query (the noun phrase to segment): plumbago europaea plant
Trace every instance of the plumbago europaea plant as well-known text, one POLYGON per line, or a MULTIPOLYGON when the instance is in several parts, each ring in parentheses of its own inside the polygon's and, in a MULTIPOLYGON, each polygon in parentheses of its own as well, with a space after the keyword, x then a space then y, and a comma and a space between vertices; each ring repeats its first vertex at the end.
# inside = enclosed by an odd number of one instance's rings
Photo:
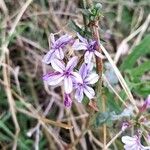
MULTIPOLYGON (((84 8, 83 13, 84 18, 85 22, 84 23, 85 27, 81 28, 79 26, 75 37, 66 33, 58 38, 56 38, 52 32, 50 35, 50 40, 51 44, 50 49, 43 59, 44 63, 52 66, 53 70, 54 71, 46 73, 43 77, 44 82, 51 86, 61 85, 64 89, 64 104, 66 108, 71 108, 73 100, 75 98, 80 104, 85 96, 92 102, 95 98, 99 104, 99 98, 96 92, 100 93, 101 98, 106 93, 102 93, 104 86, 108 88, 106 83, 102 84, 103 78, 102 79, 103 69, 103 59, 108 58, 102 54, 102 43, 100 42, 98 26, 99 26, 98 22, 101 16, 101 4, 97 3, 88 8, 84 8), (67 52, 72 48, 74 56, 68 57, 67 52), (81 51, 82 56, 79 57, 77 53, 81 51), (96 90, 100 88, 100 91, 96 90), (97 73, 95 70, 96 67, 97 73)), ((150 96, 149 96, 142 105, 137 107, 134 102, 128 106, 122 99, 121 101, 127 107, 118 115, 115 111, 111 112, 101 112, 99 107, 99 111, 94 119, 96 119, 96 123, 99 125, 105 124, 110 121, 113 122, 119 122, 122 124, 120 128, 120 132, 107 143, 106 142, 102 148, 106 150, 117 138, 118 136, 122 135, 121 139, 125 150, 150 150, 150 146, 144 146, 142 143, 150 144, 150 122, 149 120, 150 116, 146 113, 150 107, 150 96), (126 135, 130 133, 128 132, 125 134, 126 131, 131 131, 131 129, 134 129, 134 134, 126 135), (135 106, 133 108, 132 104, 135 106)), ((107 72, 108 82, 109 80, 109 72, 107 72)), ((110 82, 111 89, 114 89, 110 82)), ((114 67, 110 67, 112 71, 114 67)), ((104 129, 106 131, 106 125, 104 129)), ((130 101, 133 102, 133 100, 130 101)), ((104 109, 107 110, 107 108, 104 109)))

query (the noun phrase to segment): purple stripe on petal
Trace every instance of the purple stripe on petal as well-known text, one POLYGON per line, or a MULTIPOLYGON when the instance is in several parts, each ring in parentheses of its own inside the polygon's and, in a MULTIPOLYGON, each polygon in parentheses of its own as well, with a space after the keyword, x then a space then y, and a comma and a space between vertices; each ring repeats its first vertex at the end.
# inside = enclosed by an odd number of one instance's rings
POLYGON ((55 54, 57 58, 62 60, 64 58, 64 54, 62 50, 62 48, 60 48, 56 50, 55 53, 55 54))
POLYGON ((61 73, 57 72, 53 73, 49 73, 43 76, 43 80, 45 81, 50 85, 56 85, 60 83, 64 78, 64 77, 61 73))
POLYGON ((84 43, 79 42, 78 38, 77 40, 75 40, 74 44, 72 46, 73 49, 76 50, 87 50, 87 45, 84 43))
POLYGON ((70 72, 74 69, 77 64, 78 60, 78 58, 79 57, 75 56, 71 58, 67 64, 66 69, 69 73, 70 72))
POLYGON ((52 60, 54 57, 54 55, 55 51, 53 49, 51 50, 43 57, 42 61, 47 64, 50 64, 52 60))
POLYGON ((90 99, 91 99, 95 96, 95 92, 91 87, 87 86, 85 86, 84 91, 85 95, 90 99))
POLYGON ((75 82, 82 83, 83 83, 83 82, 82 78, 80 74, 76 72, 72 72, 72 76, 71 76, 73 81, 75 82))
POLYGON ((82 41, 84 43, 88 44, 88 43, 87 39, 82 37, 78 32, 77 35, 81 42, 82 41))
POLYGON ((80 76, 81 74, 82 79, 86 79, 85 78, 87 75, 88 67, 87 69, 87 64, 83 63, 80 68, 79 71, 80 76))
POLYGON ((57 71, 63 73, 64 69, 65 71, 65 66, 63 62, 59 61, 58 59, 54 59, 51 63, 52 67, 57 71))
POLYGON ((83 88, 78 88, 75 93, 75 99, 79 102, 81 102, 83 98, 84 94, 83 93, 83 88))
POLYGON ((99 77, 98 74, 97 74, 93 72, 93 73, 90 74, 85 80, 86 83, 89 84, 94 84, 98 81, 99 77))
POLYGON ((56 46, 58 46, 62 48, 64 48, 64 45, 65 47, 68 43, 69 45, 69 43, 72 39, 72 36, 71 36, 67 34, 66 34, 62 36, 56 41, 55 45, 56 43, 56 46))

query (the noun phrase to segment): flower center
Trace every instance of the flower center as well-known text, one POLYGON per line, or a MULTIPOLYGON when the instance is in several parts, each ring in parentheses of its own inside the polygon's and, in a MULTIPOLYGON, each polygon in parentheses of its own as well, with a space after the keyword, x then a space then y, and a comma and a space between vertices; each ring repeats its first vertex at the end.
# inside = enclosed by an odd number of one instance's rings
POLYGON ((89 42, 88 51, 94 52, 96 50, 97 42, 95 41, 94 43, 93 40, 90 44, 89 42))
POLYGON ((64 75, 68 77, 72 74, 68 71, 64 71, 64 75))

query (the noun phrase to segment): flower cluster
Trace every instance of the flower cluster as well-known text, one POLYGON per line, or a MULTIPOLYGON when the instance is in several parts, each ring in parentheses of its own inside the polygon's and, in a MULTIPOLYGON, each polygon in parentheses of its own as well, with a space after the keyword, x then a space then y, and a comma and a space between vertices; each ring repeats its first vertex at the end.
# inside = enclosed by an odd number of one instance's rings
POLYGON ((140 136, 135 135, 135 136, 132 137, 128 136, 124 136, 122 137, 122 141, 125 145, 124 146, 125 150, 150 150, 150 147, 144 146, 141 144, 141 140, 140 136))
POLYGON ((148 118, 144 117, 144 115, 142 114, 144 114, 146 110, 150 108, 150 96, 149 94, 147 98, 144 102, 140 108, 139 106, 139 111, 141 115, 140 117, 139 115, 136 121, 137 122, 131 122, 129 121, 123 122, 122 127, 122 129, 120 130, 124 131, 128 128, 129 128, 133 125, 135 125, 135 127, 137 131, 137 133, 132 137, 128 136, 124 136, 122 137, 122 141, 124 144, 124 149, 127 150, 150 150, 150 146, 143 146, 141 142, 141 137, 143 136, 145 140, 149 143, 150 143, 150 137, 149 126, 149 122, 148 118), (138 127, 137 125, 138 123, 138 127), (135 124, 132 124, 133 123, 135 124))
POLYGON ((90 99, 94 98, 95 94, 94 90, 91 86, 97 82, 99 78, 98 74, 96 74, 93 70, 92 58, 93 58, 95 54, 97 57, 104 58, 104 56, 96 50, 97 45, 97 41, 92 40, 88 40, 82 37, 81 35, 77 34, 78 39, 74 39, 71 35, 66 34, 57 39, 55 39, 54 34, 50 35, 51 42, 51 46, 49 52, 44 56, 43 61, 44 63, 49 64, 51 65, 54 70, 53 72, 50 72, 43 76, 43 80, 49 84, 50 85, 58 85, 59 83, 63 83, 64 87, 64 95, 65 101, 64 99, 64 104, 66 107, 70 107, 72 103, 71 97, 71 93, 75 91, 75 100, 76 98, 78 102, 81 102, 84 96, 84 94, 90 99), (64 62, 64 57, 67 50, 67 45, 70 45, 74 51, 84 50, 84 61, 82 65, 80 67, 77 71, 78 67, 77 65, 78 61, 78 57, 77 56, 71 57, 67 63, 64 62))

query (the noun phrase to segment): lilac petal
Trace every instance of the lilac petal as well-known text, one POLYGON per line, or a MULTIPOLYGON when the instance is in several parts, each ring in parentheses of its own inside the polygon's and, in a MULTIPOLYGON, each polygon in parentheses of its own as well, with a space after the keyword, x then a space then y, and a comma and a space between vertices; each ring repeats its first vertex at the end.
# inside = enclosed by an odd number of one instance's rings
POLYGON ((81 42, 82 41, 84 43, 88 44, 88 43, 87 39, 83 38, 78 32, 77 35, 81 42))
POLYGON ((83 94, 84 96, 83 92, 83 88, 78 88, 75 93, 75 99, 79 102, 81 102, 83 98, 83 94))
POLYGON ((69 94, 70 93, 71 93, 73 89, 73 85, 71 77, 65 77, 64 80, 64 87, 65 93, 69 94))
POLYGON ((86 51, 84 55, 84 59, 85 63, 88 63, 89 61, 89 53, 91 52, 87 51, 86 51))
POLYGON ((51 50, 43 57, 42 61, 47 64, 50 64, 52 60, 54 57, 54 50, 53 49, 51 50))
POLYGON ((95 92, 94 91, 91 87, 87 86, 85 86, 84 91, 85 95, 90 99, 91 99, 95 96, 95 92))
POLYGON ((56 54, 57 58, 62 60, 64 58, 64 54, 61 47, 60 49, 59 47, 59 49, 55 51, 55 56, 56 54))
POLYGON ((71 58, 67 64, 66 69, 66 70, 70 72, 71 71, 72 71, 77 64, 78 60, 77 56, 75 56, 71 58))
POLYGON ((65 67, 64 63, 63 63, 57 59, 54 59, 51 63, 51 64, 53 68, 54 69, 59 72, 62 73, 63 73, 64 69, 65 71, 65 67))
POLYGON ((98 74, 94 73, 92 73, 85 79, 85 83, 86 82, 89 84, 94 84, 98 81, 99 77, 98 74))
POLYGON ((90 63, 92 59, 93 55, 93 52, 86 51, 85 56, 84 54, 84 59, 85 63, 90 63))
POLYGON ((68 43, 72 38, 73 37, 67 34, 66 34, 62 36, 57 40, 58 45, 60 42, 62 45, 63 46, 67 44, 68 44, 68 43))
POLYGON ((93 63, 88 63, 87 66, 88 70, 87 68, 87 74, 89 74, 93 69, 93 65, 94 67, 93 63))
POLYGON ((85 79, 86 75, 87 77, 87 73, 88 67, 87 69, 87 64, 83 63, 80 68, 79 71, 80 76, 81 74, 82 79, 85 79))
POLYGON ((53 45, 55 42, 55 38, 53 33, 50 34, 50 39, 53 45))
POLYGON ((66 94, 65 92, 65 98, 64 103, 65 107, 71 107, 72 105, 72 100, 70 94, 66 94))
POLYGON ((127 136, 123 136, 122 139, 122 141, 124 144, 131 145, 137 142, 135 141, 138 140, 134 137, 127 136))
POLYGON ((104 59, 106 57, 99 52, 95 50, 95 52, 94 52, 96 56, 102 59, 104 59))
POLYGON ((72 75, 73 81, 80 83, 83 83, 83 81, 81 77, 81 75, 76 72, 72 72, 72 75))
POLYGON ((144 103, 146 104, 146 108, 150 108, 150 96, 149 94, 145 102, 144 103))
POLYGON ((56 73, 49 73, 43 76, 43 80, 44 80, 50 85, 56 85, 60 83, 64 78, 64 76, 62 76, 62 74, 58 72, 54 72, 56 73))
POLYGON ((128 146, 130 145, 126 145, 124 146, 125 150, 141 150, 143 149, 138 149, 140 148, 135 145, 132 145, 128 146))
POLYGON ((93 67, 93 63, 87 63, 89 64, 83 63, 80 68, 79 70, 79 74, 80 74, 83 80, 87 77, 88 74, 92 71, 93 67))
POLYGON ((76 50, 87 50, 87 44, 79 42, 78 38, 77 40, 75 40, 74 44, 72 46, 73 49, 76 50))

